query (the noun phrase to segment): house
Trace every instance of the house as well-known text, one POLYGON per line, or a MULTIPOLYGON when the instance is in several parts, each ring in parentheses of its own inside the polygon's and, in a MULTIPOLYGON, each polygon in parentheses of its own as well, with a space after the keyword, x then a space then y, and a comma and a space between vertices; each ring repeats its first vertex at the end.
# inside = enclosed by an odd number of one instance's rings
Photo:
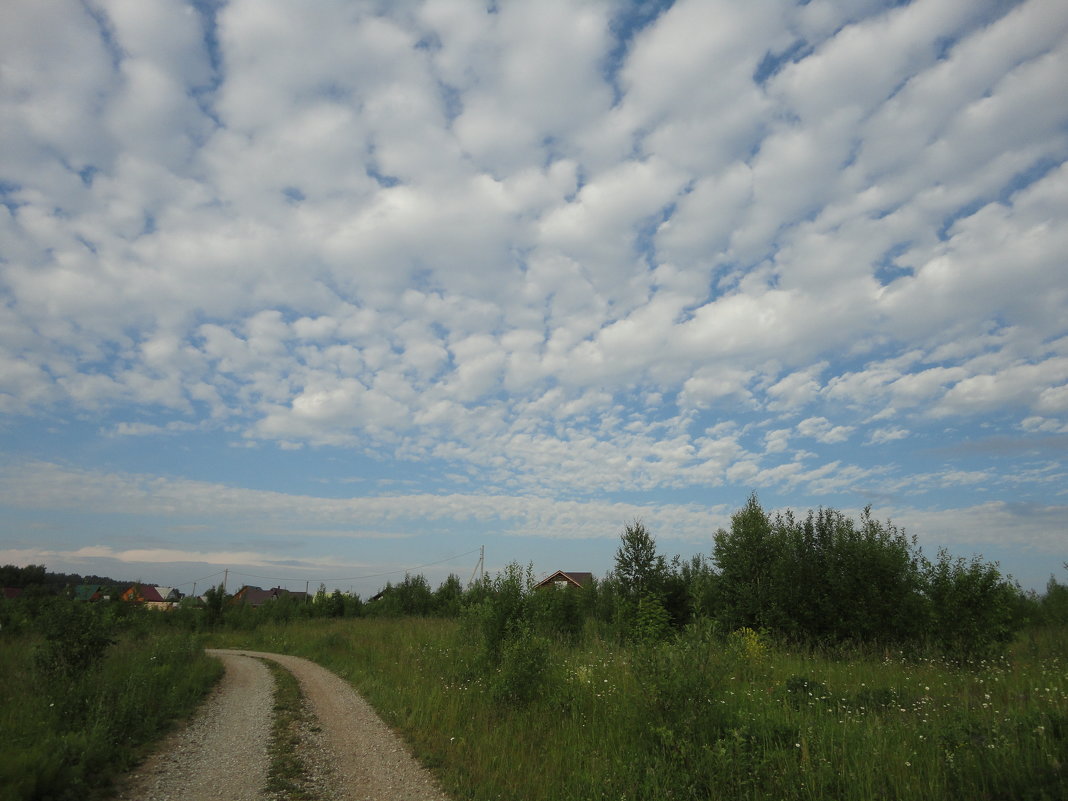
POLYGON ((6 600, 13 600, 19 598, 22 594, 23 590, 20 588, 4 587, 2 590, 2 597, 6 600))
POLYGON ((173 588, 139 584, 133 584, 120 595, 120 599, 124 601, 144 604, 146 608, 161 610, 170 610, 176 606, 180 594, 173 588))
POLYGON ((559 570, 537 584, 534 588, 535 590, 551 587, 561 589, 567 587, 573 587, 580 588, 592 583, 593 577, 592 572, 579 572, 571 571, 567 572, 559 570))
POLYGON ((104 594, 105 590, 104 586, 99 584, 82 584, 75 587, 73 598, 78 601, 99 601, 105 598, 104 594))
POLYGON ((121 593, 120 600, 128 602, 141 603, 162 603, 163 599, 158 593, 155 587, 150 585, 134 584, 121 593))
POLYGON ((302 591, 294 592, 278 587, 266 590, 250 585, 243 585, 230 599, 230 604, 242 604, 257 607, 269 602, 278 600, 279 598, 286 597, 300 601, 307 600, 307 593, 302 591))

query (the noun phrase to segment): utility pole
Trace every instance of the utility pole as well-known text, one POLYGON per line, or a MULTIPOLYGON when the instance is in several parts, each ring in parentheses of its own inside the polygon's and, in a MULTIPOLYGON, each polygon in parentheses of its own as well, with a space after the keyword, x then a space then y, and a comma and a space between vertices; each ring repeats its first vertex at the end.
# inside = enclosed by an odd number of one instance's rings
POLYGON ((223 584, 224 594, 225 595, 227 591, 228 575, 228 568, 224 570, 224 580, 223 584))
POLYGON ((474 581, 475 573, 479 573, 479 582, 481 583, 484 578, 484 545, 480 547, 480 558, 473 571, 471 579, 469 581, 469 587, 474 581))

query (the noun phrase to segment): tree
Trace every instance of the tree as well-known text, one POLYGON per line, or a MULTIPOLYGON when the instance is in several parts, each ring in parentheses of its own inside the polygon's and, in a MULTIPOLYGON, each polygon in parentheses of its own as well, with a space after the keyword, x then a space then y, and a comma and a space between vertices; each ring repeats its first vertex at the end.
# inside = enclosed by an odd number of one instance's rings
POLYGON ((206 621, 208 625, 213 625, 221 620, 223 616, 224 604, 227 597, 224 586, 220 583, 217 587, 211 587, 205 593, 205 597, 206 621))
POLYGON ((451 573, 439 586, 434 595, 433 603, 435 614, 446 617, 455 617, 459 615, 463 598, 463 585, 459 577, 451 573))
POLYGON ((719 571, 720 605, 719 615, 728 629, 774 627, 777 620, 772 583, 775 563, 782 549, 775 541, 770 520, 753 493, 742 509, 732 515, 730 532, 720 529, 714 536, 713 558, 719 571))
POLYGON ((915 638, 922 628, 923 608, 921 564, 923 559, 917 544, 891 523, 874 520, 866 508, 858 525, 839 511, 822 508, 800 520, 787 511, 770 519, 754 496, 732 518, 731 532, 720 530, 715 536, 714 558, 719 569, 720 608, 718 615, 728 629, 766 627, 807 641, 901 642, 915 638))
POLYGON ((621 544, 615 555, 615 576, 620 597, 616 610, 618 630, 624 638, 639 640, 654 640, 667 634, 670 617, 663 604, 668 572, 664 557, 657 554, 655 541, 640 519, 626 526, 621 535, 621 544))
POLYGON ((621 535, 621 544, 615 555, 615 574, 620 581, 622 593, 632 599, 659 597, 662 593, 667 569, 664 557, 657 554, 655 541, 640 519, 626 526, 621 535))
POLYGON ((1022 592, 1012 581, 1002 575, 997 562, 986 563, 978 555, 967 561, 963 558, 953 558, 943 549, 938 552, 936 561, 926 565, 925 590, 930 606, 930 636, 946 652, 964 659, 979 659, 995 654, 1014 638, 1019 623, 1014 614, 1017 599, 1022 592))

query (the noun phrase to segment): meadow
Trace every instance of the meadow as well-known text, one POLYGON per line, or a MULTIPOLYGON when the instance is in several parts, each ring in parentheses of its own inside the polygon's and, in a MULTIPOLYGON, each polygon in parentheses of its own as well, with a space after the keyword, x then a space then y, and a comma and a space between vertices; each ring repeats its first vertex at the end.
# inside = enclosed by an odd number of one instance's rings
POLYGON ((107 794, 113 780, 143 756, 175 721, 189 715, 221 675, 221 664, 205 656, 200 639, 189 631, 161 625, 158 614, 115 604, 90 605, 59 598, 14 605, 19 615, 5 614, 0 639, 0 801, 91 799, 107 794))
POLYGON ((723 635, 705 620, 659 642, 626 644, 591 627, 577 642, 553 641, 530 633, 488 674, 469 622, 430 618, 305 620, 213 634, 211 644, 300 654, 323 664, 352 682, 408 741, 456 799, 798 799, 990 799, 1052 801, 1068 797, 1068 627, 1028 628, 1002 656, 969 663, 884 651, 828 652, 787 647, 751 629, 723 635))

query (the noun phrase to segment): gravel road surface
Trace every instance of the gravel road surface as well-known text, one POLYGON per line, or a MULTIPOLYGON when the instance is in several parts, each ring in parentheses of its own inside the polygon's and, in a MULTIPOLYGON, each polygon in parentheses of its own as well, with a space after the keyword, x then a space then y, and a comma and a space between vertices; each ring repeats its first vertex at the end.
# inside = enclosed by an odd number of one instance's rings
POLYGON ((268 761, 267 747, 271 726, 273 699, 273 680, 266 666, 259 660, 224 652, 214 652, 223 662, 226 669, 225 675, 189 725, 167 739, 159 750, 136 770, 120 788, 117 798, 130 801, 207 801, 217 799, 231 799, 235 801, 259 801, 267 777, 268 761))
POLYGON ((132 774, 116 798, 129 801, 151 798, 155 801, 262 800, 267 768, 267 740, 271 727, 273 681, 261 659, 271 659, 290 671, 297 679, 321 730, 316 740, 326 766, 324 773, 333 784, 328 790, 329 797, 344 801, 449 801, 431 776, 412 756, 404 743, 344 680, 311 661, 294 656, 248 651, 208 650, 224 662, 227 674, 188 727, 169 738, 160 751, 132 774))

